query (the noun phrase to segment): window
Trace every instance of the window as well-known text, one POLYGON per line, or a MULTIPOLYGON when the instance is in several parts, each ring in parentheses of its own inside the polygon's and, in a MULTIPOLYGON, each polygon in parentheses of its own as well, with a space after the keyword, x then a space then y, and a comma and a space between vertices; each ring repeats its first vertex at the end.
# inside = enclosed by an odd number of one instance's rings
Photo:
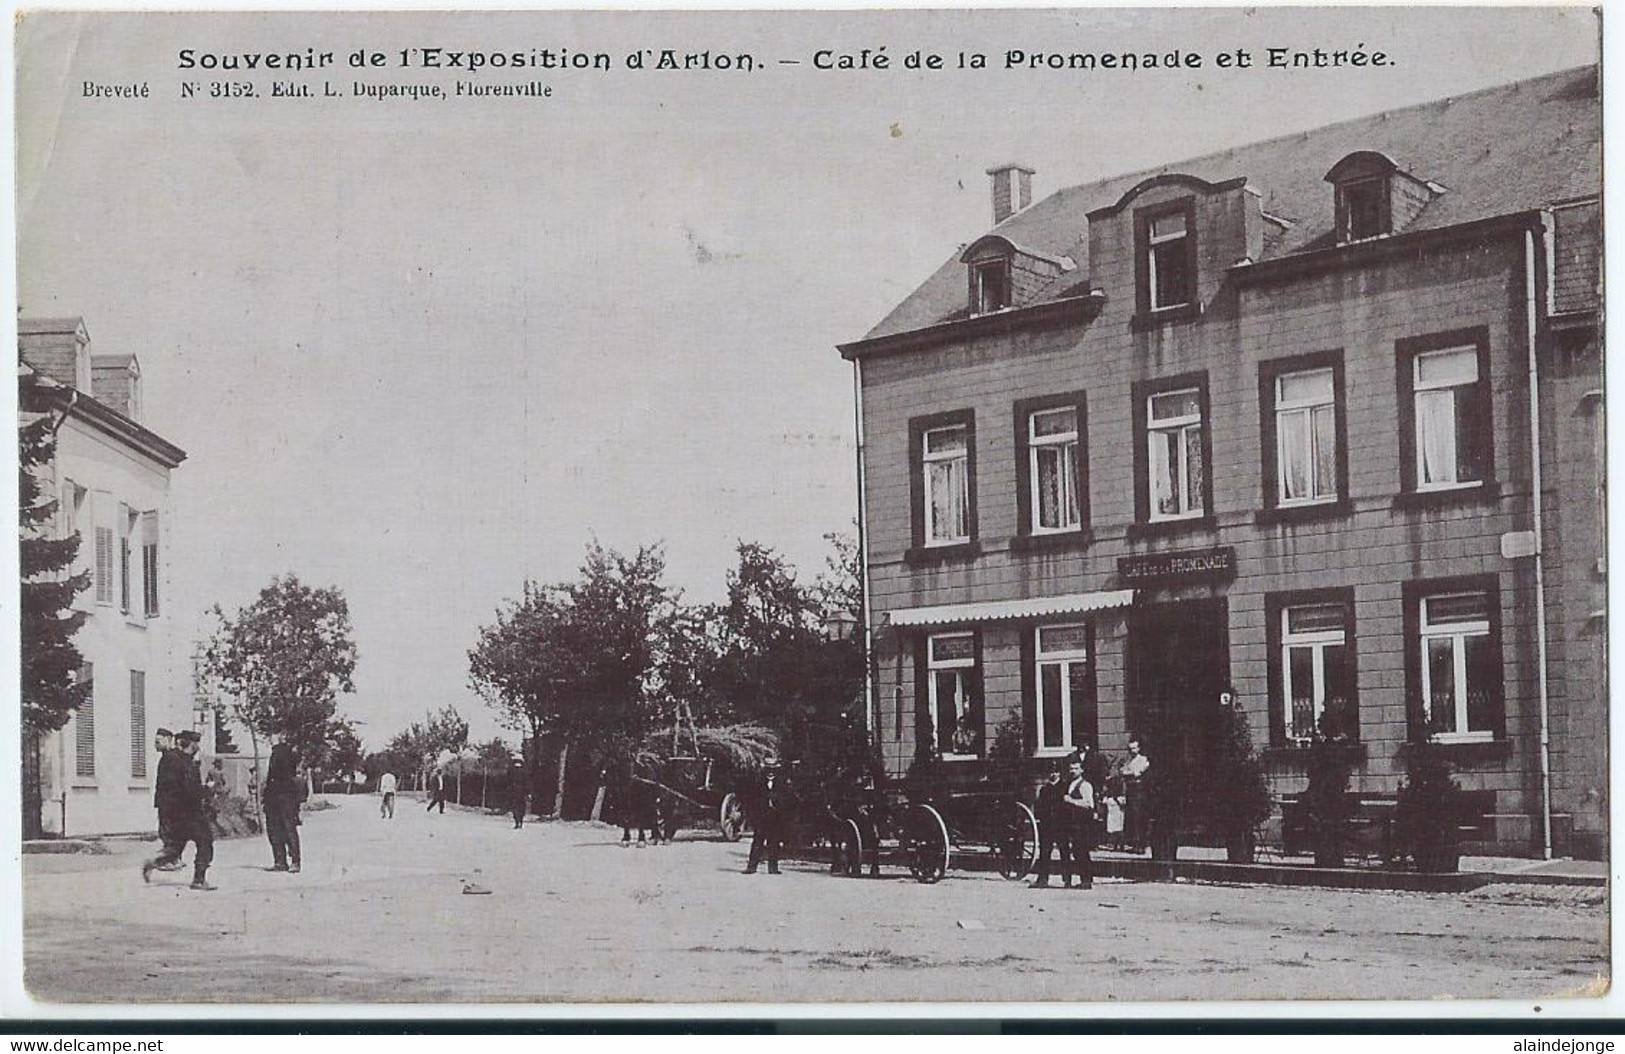
POLYGON ((1345 242, 1362 240, 1390 233, 1389 183, 1386 176, 1351 180, 1337 186, 1337 204, 1339 239, 1345 242))
POLYGON ((1490 392, 1487 330, 1477 329, 1400 342, 1398 367, 1400 388, 1402 460, 1402 487, 1405 492, 1421 494, 1486 487, 1493 479, 1493 409, 1490 392))
POLYGON ((1032 533, 1074 530, 1080 527, 1078 414, 1075 408, 1058 408, 1028 414, 1028 441, 1031 488, 1032 533))
POLYGON ((1284 505, 1334 500, 1337 496, 1337 435, 1333 373, 1330 369, 1280 374, 1275 380, 1275 412, 1277 483, 1279 504, 1284 505))
POLYGON ((112 527, 97 524, 95 528, 95 597, 98 604, 112 604, 114 600, 114 581, 115 549, 114 532, 112 527))
POLYGON ((1013 306, 1010 260, 1003 258, 977 262, 970 265, 971 297, 971 311, 973 315, 989 314, 1013 306))
POLYGON ((927 640, 927 703, 933 738, 933 745, 946 760, 976 759, 982 752, 982 720, 976 637, 974 632, 931 636, 927 640))
POLYGON ((1186 210, 1150 218, 1147 223, 1146 278, 1150 311, 1156 311, 1186 305, 1193 299, 1193 258, 1189 216, 1186 210))
POLYGON ((1035 745, 1039 754, 1065 754, 1083 743, 1094 744, 1096 737, 1096 710, 1093 675, 1090 665, 1090 627, 1086 624, 1038 626, 1033 630, 1036 667, 1035 745))
POLYGON ((158 513, 146 511, 141 517, 143 605, 143 613, 146 618, 156 618, 159 614, 158 543, 158 513))
POLYGON ((1279 611, 1281 690, 1279 698, 1282 709, 1280 720, 1285 739, 1295 743, 1307 743, 1319 727, 1322 715, 1328 710, 1342 714, 1351 714, 1353 703, 1353 669, 1348 643, 1347 608, 1342 602, 1286 606, 1279 611))
POLYGON ((911 510, 913 547, 906 556, 911 561, 945 557, 971 550, 976 531, 975 469, 975 432, 973 411, 962 410, 911 419, 909 423, 911 459, 914 467, 911 477, 911 510), (932 550, 943 550, 932 558, 932 550))
POLYGON ((1202 398, 1199 389, 1189 388, 1149 395, 1147 399, 1147 431, 1151 521, 1199 516, 1204 513, 1205 470, 1203 440, 1202 398))
POLYGON ((1427 736, 1442 741, 1492 739, 1500 722, 1498 666, 1492 645, 1492 624, 1489 595, 1481 591, 1424 596, 1420 600, 1420 665, 1422 717, 1427 736))
POLYGON ((143 779, 147 777, 147 743, 145 699, 145 671, 131 670, 130 675, 130 773, 132 778, 143 779))
POLYGON ((74 714, 74 727, 76 775, 83 778, 93 778, 95 774, 95 744, 93 664, 85 663, 79 669, 76 676, 78 683, 87 686, 84 696, 74 714))
POLYGON ((119 531, 119 584, 120 610, 128 615, 132 610, 132 554, 131 539, 132 525, 135 521, 135 515, 128 506, 120 505, 118 523, 119 531))

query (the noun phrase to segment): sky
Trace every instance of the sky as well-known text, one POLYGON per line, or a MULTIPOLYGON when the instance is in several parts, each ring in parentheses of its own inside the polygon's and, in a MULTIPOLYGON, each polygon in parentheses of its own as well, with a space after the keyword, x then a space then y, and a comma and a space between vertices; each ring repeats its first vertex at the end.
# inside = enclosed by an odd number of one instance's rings
POLYGON ((1572 7, 737 13, 30 15, 18 26, 18 284, 21 316, 84 316, 95 353, 135 352, 143 370, 144 423, 189 452, 173 476, 168 614, 192 640, 209 605, 238 608, 279 573, 346 593, 360 655, 355 694, 340 701, 372 749, 426 710, 454 704, 483 739, 500 730, 467 685, 467 649, 523 580, 569 578, 591 539, 621 549, 662 542, 670 581, 694 601, 718 598, 740 539, 773 545, 809 577, 822 567, 826 532, 851 530, 856 506, 851 371, 834 346, 861 336, 944 260, 991 225, 987 166, 1016 159, 1036 168, 1035 194, 1233 145, 1595 61, 1595 16, 1572 7), (351 70, 349 53, 429 46, 490 51, 565 49, 614 55, 613 71, 484 71, 461 79, 551 85, 550 99, 415 100, 355 98, 354 82, 453 86, 453 70, 351 70), (1005 50, 1154 52, 1362 46, 1392 56, 1389 69, 1092 72, 1000 69, 1005 50), (281 79, 344 91, 345 98, 271 99, 264 71, 254 99, 180 98, 181 82, 234 79, 176 68, 177 52, 304 51, 334 51, 335 68, 281 79), (617 64, 628 50, 667 47, 765 58, 760 71, 629 72, 617 64), (813 63, 819 48, 854 54, 884 45, 892 68, 821 71, 813 63), (84 81, 149 86, 143 100, 84 98, 84 81), (947 57, 941 71, 898 68, 916 48, 947 57), (957 70, 959 51, 988 53, 990 70, 957 70))

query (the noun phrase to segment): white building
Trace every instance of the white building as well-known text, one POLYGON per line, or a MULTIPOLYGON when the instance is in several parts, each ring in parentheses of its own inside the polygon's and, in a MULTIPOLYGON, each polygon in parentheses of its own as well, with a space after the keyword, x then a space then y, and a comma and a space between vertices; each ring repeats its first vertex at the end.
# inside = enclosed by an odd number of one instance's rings
POLYGON ((81 542, 75 570, 89 570, 93 584, 74 603, 89 616, 75 638, 92 690, 89 700, 62 729, 41 740, 40 777, 45 832, 64 836, 149 831, 157 827, 152 790, 157 760, 151 741, 155 728, 185 729, 195 727, 189 662, 168 610, 172 520, 169 504, 170 474, 186 457, 185 452, 143 425, 140 367, 133 354, 92 355, 82 319, 19 320, 19 352, 23 365, 55 383, 52 413, 60 415, 55 459, 42 489, 59 500, 55 530, 63 537, 78 532, 81 542))

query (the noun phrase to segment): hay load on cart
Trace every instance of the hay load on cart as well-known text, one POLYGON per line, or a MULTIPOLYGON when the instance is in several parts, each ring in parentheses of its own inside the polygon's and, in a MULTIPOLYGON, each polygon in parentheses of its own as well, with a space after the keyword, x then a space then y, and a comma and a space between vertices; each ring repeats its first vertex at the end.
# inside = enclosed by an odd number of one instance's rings
POLYGON ((674 826, 694 827, 705 821, 714 821, 724 840, 737 841, 746 827, 745 810, 738 791, 748 774, 759 769, 766 758, 779 753, 778 734, 760 725, 742 724, 708 728, 698 727, 687 713, 681 713, 673 727, 652 734, 635 754, 632 781, 651 793, 663 794, 674 826))

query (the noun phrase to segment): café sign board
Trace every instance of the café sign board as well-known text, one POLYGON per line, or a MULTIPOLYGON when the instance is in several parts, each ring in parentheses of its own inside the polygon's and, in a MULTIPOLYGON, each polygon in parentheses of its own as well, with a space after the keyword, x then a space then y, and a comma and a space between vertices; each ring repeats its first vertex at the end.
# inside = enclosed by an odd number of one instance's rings
POLYGON ((1234 547, 1226 547, 1154 553, 1120 557, 1117 562, 1118 576, 1124 584, 1138 584, 1175 581, 1192 581, 1233 577, 1236 572, 1236 557, 1234 547))

